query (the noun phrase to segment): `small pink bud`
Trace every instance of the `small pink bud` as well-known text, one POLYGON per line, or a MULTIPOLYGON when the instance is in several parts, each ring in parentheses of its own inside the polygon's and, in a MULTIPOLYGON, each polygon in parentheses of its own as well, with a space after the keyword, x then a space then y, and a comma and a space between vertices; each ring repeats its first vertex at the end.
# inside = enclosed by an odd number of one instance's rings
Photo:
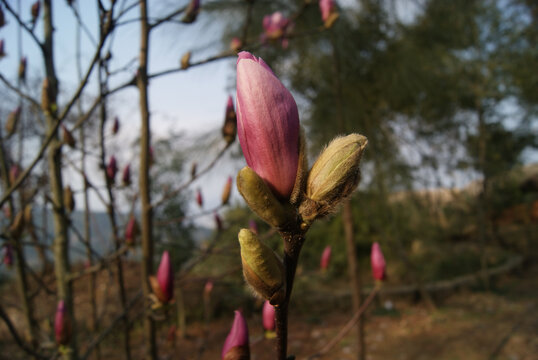
POLYGON ((4 57, 6 55, 5 50, 4 39, 0 39, 0 58, 4 57))
POLYGON ((195 21, 197 17, 200 10, 200 0, 191 0, 185 12, 185 16, 183 17, 182 22, 189 24, 195 21))
POLYGON ((65 345, 69 342, 71 334, 71 324, 67 310, 64 300, 60 300, 58 304, 55 317, 55 325, 54 323, 56 341, 58 345, 65 345))
POLYGON ((267 299, 264 303, 262 311, 262 318, 263 326, 266 331, 274 331, 275 329, 275 310, 274 306, 270 304, 270 303, 267 299))
POLYGON ((202 208, 203 206, 203 197, 200 189, 197 189, 196 194, 196 201, 199 207, 202 208))
POLYGON ((160 288, 164 296, 161 300, 165 303, 169 302, 173 298, 174 282, 174 275, 172 266, 170 256, 168 251, 164 251, 162 255, 160 263, 157 274, 157 280, 160 288))
POLYGON ((240 311, 236 310, 232 327, 226 339, 222 350, 221 357, 222 360, 246 360, 250 358, 248 328, 247 323, 240 311))
POLYGON ((249 228, 254 234, 258 235, 258 228, 257 224, 255 220, 251 219, 250 221, 249 219, 249 228))
POLYGON ((11 244, 7 243, 3 245, 4 246, 3 262, 9 269, 13 264, 13 249, 11 244))
POLYGON ((112 134, 115 135, 118 133, 120 125, 119 118, 116 116, 114 119, 113 125, 112 128, 112 134))
POLYGON ((223 229, 223 223, 221 218, 219 214, 215 212, 214 215, 214 216, 216 227, 218 231, 222 231, 223 229))
POLYGON ((11 164, 9 175, 10 183, 12 184, 16 182, 16 181, 19 177, 21 173, 21 169, 20 168, 17 164, 13 164, 12 166, 11 164))
POLYGON ((106 167, 106 174, 111 183, 115 183, 115 179, 117 172, 118 168, 117 167, 116 159, 114 155, 113 154, 110 158, 108 165, 106 167))
POLYGON ((127 245, 133 245, 135 242, 138 235, 138 225, 136 219, 133 215, 131 215, 127 224, 125 232, 125 241, 127 245))
POLYGON ((35 22, 37 19, 40 13, 40 1, 38 0, 32 5, 31 10, 32 21, 35 22))
POLYGON ((371 249, 371 261, 372 273, 375 280, 381 281, 386 279, 386 265, 384 257, 380 247, 378 243, 374 242, 371 249))
POLYGON ((278 11, 272 14, 264 16, 263 21, 263 26, 266 38, 272 40, 280 38, 285 34, 287 28, 290 23, 289 19, 283 16, 281 12, 278 11))
POLYGON ((124 186, 128 186, 131 185, 131 179, 130 164, 127 164, 123 170, 122 175, 122 182, 124 186))
POLYGON ((333 0, 320 0, 319 3, 322 19, 325 22, 329 17, 334 10, 335 8, 335 1, 333 0))
POLYGON ((293 97, 262 59, 258 58, 247 52, 242 52, 238 54, 237 69, 237 98, 238 136, 248 166, 260 176, 277 196, 286 199, 290 198, 295 182, 298 168, 299 146, 299 118, 297 106, 293 97))
POLYGON ((212 280, 208 280, 205 285, 204 288, 204 296, 209 297, 213 289, 214 285, 213 281, 212 280))
POLYGON ((235 52, 239 52, 241 49, 243 45, 241 40, 239 38, 235 37, 233 38, 232 39, 230 45, 230 49, 235 52))
POLYGON ((226 108, 224 125, 221 130, 224 138, 228 145, 235 141, 237 130, 237 118, 233 103, 233 100, 231 96, 229 96, 226 108))
POLYGON ((320 263, 320 268, 322 271, 326 271, 328 269, 330 262, 332 251, 331 247, 332 246, 328 245, 324 248, 321 258, 320 263))

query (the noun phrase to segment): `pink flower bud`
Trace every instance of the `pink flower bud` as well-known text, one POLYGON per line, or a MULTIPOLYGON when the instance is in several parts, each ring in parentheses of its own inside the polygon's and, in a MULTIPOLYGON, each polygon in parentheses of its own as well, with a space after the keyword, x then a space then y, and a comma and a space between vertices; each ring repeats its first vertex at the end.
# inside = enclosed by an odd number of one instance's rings
POLYGON ((377 242, 374 242, 371 249, 371 264, 373 276, 375 280, 385 280, 386 276, 386 265, 384 257, 379 245, 377 242))
POLYGON ((125 231, 125 240, 126 244, 131 245, 135 243, 137 235, 138 235, 138 225, 135 217, 131 215, 127 224, 125 231))
POLYGON ((118 168, 117 167, 116 159, 114 155, 113 154, 110 158, 108 165, 106 167, 106 174, 109 179, 112 182, 110 183, 115 183, 115 179, 117 172, 118 168))
POLYGON ((6 55, 5 50, 4 39, 0 39, 0 58, 4 57, 6 55))
POLYGON ((272 14, 264 16, 263 21, 263 26, 265 33, 266 38, 272 40, 277 39, 281 37, 285 34, 286 29, 290 23, 289 19, 285 18, 282 13, 278 11, 272 14))
POLYGON ((248 166, 258 174, 269 186, 274 193, 280 197, 287 199, 291 194, 295 183, 298 166, 299 144, 299 118, 297 106, 293 97, 262 59, 258 58, 247 52, 242 52, 238 54, 237 69, 237 94, 238 136, 248 166))
POLYGON ((213 289, 214 285, 213 281, 212 280, 208 280, 205 285, 204 288, 204 296, 208 297, 211 293, 213 289))
POLYGON ((329 17, 334 10, 335 6, 335 4, 334 0, 320 0, 319 3, 322 19, 325 22, 329 17))
POLYGON ((4 246, 4 251, 3 262, 9 269, 13 264, 13 249, 11 244, 7 243, 4 246))
POLYGON ((9 177, 11 184, 15 183, 16 181, 19 177, 21 173, 21 169, 20 168, 17 164, 13 164, 10 168, 9 177))
POLYGON ((32 21, 35 22, 37 19, 40 13, 40 1, 38 0, 32 5, 31 10, 32 21))
POLYGON ((324 248, 321 258, 320 263, 320 268, 322 271, 326 271, 328 269, 330 262, 332 251, 331 247, 332 246, 328 245, 324 248))
POLYGON ((257 224, 255 220, 251 219, 250 221, 249 219, 249 228, 254 234, 258 235, 258 228, 257 224))
POLYGON ((267 299, 264 303, 262 311, 262 320, 264 329, 268 331, 274 331, 275 329, 275 310, 274 306, 270 304, 270 303, 267 299))
POLYGON ((247 323, 240 311, 236 311, 232 327, 226 339, 222 350, 221 357, 224 360, 240 360, 249 359, 249 340, 247 323))
POLYGON ((232 39, 230 45, 230 49, 235 52, 239 52, 241 49, 243 45, 241 40, 239 38, 235 37, 233 38, 232 39))
POLYGON ((161 301, 165 303, 169 302, 173 298, 174 282, 174 275, 172 266, 170 256, 168 251, 164 251, 162 255, 160 263, 157 274, 157 280, 160 288, 164 297, 161 301))
POLYGON ((112 134, 115 135, 118 133, 120 125, 119 118, 115 116, 112 128, 112 134))
POLYGON ((67 310, 64 300, 60 300, 58 304, 55 317, 55 325, 54 323, 56 341, 58 345, 65 345, 69 342, 71 334, 71 324, 67 310))
POLYGON ((225 119, 224 124, 221 131, 225 141, 229 144, 234 143, 237 131, 237 119, 236 114, 233 103, 233 100, 231 96, 229 96, 226 108, 225 119))
POLYGON ((197 189, 196 194, 196 201, 199 207, 202 208, 203 206, 203 197, 200 189, 197 189))
POLYGON ((123 169, 122 176, 122 182, 124 185, 125 186, 129 186, 131 183, 131 179, 130 164, 129 164, 123 169))
POLYGON ((217 230, 218 231, 222 231, 223 229, 223 223, 221 218, 219 214, 215 212, 214 215, 215 222, 217 230))

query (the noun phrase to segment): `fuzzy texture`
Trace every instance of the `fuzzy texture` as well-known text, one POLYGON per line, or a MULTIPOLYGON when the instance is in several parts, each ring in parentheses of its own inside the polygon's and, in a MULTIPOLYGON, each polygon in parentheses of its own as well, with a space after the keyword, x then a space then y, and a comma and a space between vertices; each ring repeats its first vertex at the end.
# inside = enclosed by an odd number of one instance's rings
POLYGON ((157 280, 160 288, 164 296, 163 302, 169 302, 173 298, 174 284, 174 275, 169 253, 168 251, 164 251, 162 255, 159 267, 157 273, 157 280))
POLYGON ((60 300, 58 304, 55 316, 55 324, 54 322, 56 344, 60 345, 65 345, 69 342, 71 333, 71 329, 67 311, 64 300, 60 300))
POLYGON ((374 242, 371 249, 371 257, 370 255, 371 260, 372 274, 375 280, 381 281, 386 279, 386 265, 384 257, 380 247, 378 243, 374 242))
POLYGON ((238 137, 248 166, 260 176, 277 196, 283 199, 289 199, 295 184, 298 165, 299 151, 299 118, 297 106, 293 97, 263 60, 247 52, 242 52, 238 54, 237 69, 237 95, 238 137))
POLYGON ((273 305, 271 305, 269 301, 265 301, 263 306, 262 313, 262 318, 264 330, 271 331, 275 330, 275 309, 273 305))
POLYGON ((330 263, 332 252, 331 246, 329 245, 328 245, 324 248, 320 261, 320 268, 322 271, 326 271, 328 268, 330 263))
POLYGON ((243 268, 243 273, 247 282, 256 293, 263 298, 271 301, 271 303, 276 304, 283 300, 285 293, 285 289, 284 285, 285 281, 283 265, 281 261, 272 250, 259 240, 255 234, 247 229, 241 229, 238 236, 240 245, 241 257, 243 268))
POLYGON ((248 326, 246 321, 240 311, 236 310, 233 323, 230 331, 224 343, 221 354, 221 358, 224 360, 242 360, 249 359, 249 343, 248 326), (242 351, 235 351, 234 348, 238 348, 242 351), (240 356, 236 356, 237 353, 240 356))

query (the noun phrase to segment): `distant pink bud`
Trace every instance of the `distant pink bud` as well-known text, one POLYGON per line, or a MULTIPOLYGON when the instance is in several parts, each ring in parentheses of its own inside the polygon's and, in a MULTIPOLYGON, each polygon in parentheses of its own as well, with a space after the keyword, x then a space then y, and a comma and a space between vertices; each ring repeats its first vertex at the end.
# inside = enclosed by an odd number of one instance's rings
POLYGON ((330 247, 329 245, 325 247, 322 254, 320 262, 320 269, 323 271, 327 270, 329 266, 332 252, 331 245, 330 247))
POLYGON ((13 264, 13 249, 11 244, 7 243, 4 246, 3 262, 9 269, 13 264))
POLYGON ((249 228, 254 234, 258 235, 258 228, 257 224, 255 220, 251 219, 250 221, 249 219, 249 228))
POLYGON ((289 19, 283 16, 281 12, 278 11, 272 14, 264 16, 263 21, 263 26, 265 33, 266 38, 271 39, 277 39, 281 37, 285 34, 286 29, 290 23, 289 19))
POLYGON ((20 168, 17 164, 13 164, 10 168, 9 177, 11 184, 15 183, 16 181, 19 177, 21 173, 21 169, 20 168))
POLYGON ((271 331, 275 330, 275 310, 274 306, 270 304, 270 303, 267 299, 264 303, 262 311, 262 318, 264 330, 271 331))
POLYGON ((236 311, 232 327, 225 341, 221 355, 221 359, 226 360, 247 360, 250 358, 248 329, 247 323, 240 311, 236 311))
POLYGON ((213 289, 214 285, 213 281, 209 280, 208 280, 205 285, 204 288, 204 296, 209 296, 211 293, 213 289))
POLYGON ((130 245, 134 244, 138 235, 138 225, 135 217, 131 215, 127 224, 125 231, 125 240, 126 244, 130 245))
POLYGON ((319 3, 322 19, 325 22, 329 17, 334 10, 335 8, 335 1, 333 0, 320 0, 319 3))
POLYGON ((197 189, 196 194, 196 201, 199 207, 203 207, 203 197, 200 189, 197 189))
POLYGON ((174 282, 174 275, 171 261, 170 256, 168 251, 164 251, 162 255, 159 267, 157 273, 157 281, 161 291, 164 298, 159 300, 165 303, 169 302, 173 298, 174 282))
POLYGON ((293 97, 263 60, 247 52, 242 52, 238 54, 237 69, 237 96, 238 136, 248 166, 258 174, 269 186, 274 193, 281 198, 288 199, 294 187, 298 168, 299 138, 299 118, 297 106, 293 97))
POLYGON ((239 52, 241 49, 243 45, 242 46, 242 42, 239 38, 235 37, 233 38, 232 39, 230 45, 230 49, 235 52, 239 52))
POLYGON ((112 155, 110 158, 108 165, 106 167, 106 174, 109 179, 112 183, 115 183, 115 178, 117 173, 118 167, 117 169, 117 164, 115 156, 112 155))
POLYGON ((130 164, 129 164, 123 169, 122 176, 122 182, 124 185, 125 186, 129 186, 131 183, 131 179, 130 164))
POLYGON ((6 55, 5 50, 4 39, 0 39, 0 58, 4 57, 6 55))
POLYGON ((40 1, 38 0, 32 5, 31 10, 32 21, 35 22, 38 17, 40 13, 40 1))
POLYGON ((71 324, 67 310, 64 300, 61 300, 58 304, 55 317, 55 323, 54 325, 55 329, 55 333, 56 343, 59 345, 65 345, 69 342, 71 334, 71 324))
POLYGON ((385 280, 386 276, 386 265, 384 257, 380 247, 378 243, 374 242, 371 249, 371 263, 372 271, 374 279, 379 280, 385 280))
POLYGON ((218 231, 222 231, 223 229, 223 223, 221 218, 219 214, 215 212, 214 215, 214 216, 216 227, 218 231))
POLYGON ((112 128, 112 134, 115 135, 118 133, 120 125, 119 118, 115 116, 112 128))

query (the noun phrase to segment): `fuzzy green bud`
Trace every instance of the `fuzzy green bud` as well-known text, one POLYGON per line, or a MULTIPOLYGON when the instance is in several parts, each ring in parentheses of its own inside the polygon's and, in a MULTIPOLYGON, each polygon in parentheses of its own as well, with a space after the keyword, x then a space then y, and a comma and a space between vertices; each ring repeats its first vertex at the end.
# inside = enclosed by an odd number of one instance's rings
POLYGON ((368 142, 366 138, 359 134, 351 134, 346 136, 333 139, 329 144, 321 153, 311 169, 307 179, 306 192, 306 196, 300 206, 299 211, 301 215, 306 222, 311 222, 317 218, 323 217, 333 211, 341 201, 350 195, 356 188, 360 180, 360 174, 359 167, 362 154, 368 142))
POLYGON ((265 299, 269 300, 271 304, 276 305, 280 304, 285 298, 285 278, 283 265, 281 261, 273 251, 258 239, 256 235, 251 231, 247 229, 241 229, 238 236, 240 245, 243 271, 246 281, 253 290, 260 296, 265 299))
POLYGON ((295 221, 296 216, 295 211, 290 205, 281 203, 260 176, 247 166, 240 170, 237 176, 237 186, 240 193, 243 197, 248 205, 258 216, 271 225, 277 228, 281 228, 291 222, 295 221))

